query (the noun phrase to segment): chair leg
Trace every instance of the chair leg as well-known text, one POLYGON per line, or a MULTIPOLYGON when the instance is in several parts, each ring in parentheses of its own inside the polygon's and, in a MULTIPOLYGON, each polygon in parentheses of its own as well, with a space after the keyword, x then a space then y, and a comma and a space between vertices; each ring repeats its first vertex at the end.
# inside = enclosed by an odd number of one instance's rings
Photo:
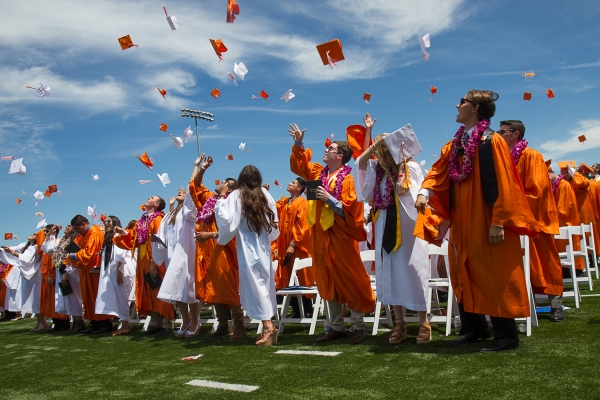
POLYGON ((453 289, 449 283, 448 288, 447 308, 446 315, 446 336, 449 336, 451 334, 453 317, 452 318, 453 313, 454 297, 453 289))
POLYGON ((314 305, 312 318, 309 331, 309 335, 313 335, 316 327, 318 317, 319 317, 321 309, 323 306, 323 302, 319 294, 317 294, 316 297, 314 305))
POLYGON ((381 310, 382 303, 378 301, 376 304, 373 322, 372 334, 373 336, 377 335, 381 310))
POLYGON ((283 333, 285 321, 287 318, 287 313, 289 308, 291 295, 285 295, 282 304, 281 315, 279 319, 279 333, 283 333))

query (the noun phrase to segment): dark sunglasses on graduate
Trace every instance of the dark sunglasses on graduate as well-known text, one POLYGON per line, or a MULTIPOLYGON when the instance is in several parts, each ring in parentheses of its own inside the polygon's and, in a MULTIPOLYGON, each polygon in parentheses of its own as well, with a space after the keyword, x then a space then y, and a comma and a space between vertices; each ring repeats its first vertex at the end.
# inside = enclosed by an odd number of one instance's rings
POLYGON ((475 105, 475 103, 474 102, 470 100, 465 98, 461 98, 460 100, 460 104, 461 106, 467 102, 473 105, 474 107, 475 105))
POLYGON ((508 132, 514 132, 514 129, 504 129, 497 131, 500 135, 503 135, 507 133, 508 132))

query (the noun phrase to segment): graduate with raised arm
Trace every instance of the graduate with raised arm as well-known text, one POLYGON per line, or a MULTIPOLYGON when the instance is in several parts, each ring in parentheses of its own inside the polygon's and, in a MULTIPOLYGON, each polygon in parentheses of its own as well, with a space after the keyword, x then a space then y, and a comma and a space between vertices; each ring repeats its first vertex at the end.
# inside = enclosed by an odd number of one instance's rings
POLYGON ((57 272, 52 263, 52 255, 59 240, 57 237, 62 227, 53 224, 49 224, 43 229, 44 236, 38 239, 38 254, 42 255, 41 263, 42 285, 40 308, 40 314, 45 318, 52 318, 54 326, 51 330, 56 331, 67 330, 71 327, 67 316, 60 314, 56 311, 56 306, 55 302, 57 281, 56 282, 57 272))
MULTIPOLYGON (((5 287, 5 292, 3 308, 4 308, 4 318, 2 319, 15 321, 22 318, 21 313, 20 275, 18 267, 16 267, 6 262, 6 254, 11 259, 10 250, 19 251, 19 246, 2 246, 0 249, 0 269, 3 271, 0 273, 0 277, 5 287)), ((17 262, 14 259, 10 262, 17 262)))
POLYGON ((373 312, 375 305, 375 297, 370 283, 370 279, 360 258, 358 243, 366 240, 366 233, 364 229, 364 206, 357 198, 350 166, 346 165, 350 160, 353 152, 347 142, 333 141, 325 151, 323 158, 324 168, 321 164, 311 162, 312 150, 304 148, 303 142, 305 130, 300 130, 296 124, 290 124, 289 134, 295 140, 290 158, 290 170, 306 180, 320 180, 323 184, 316 189, 316 200, 310 200, 307 217, 308 223, 311 227, 311 246, 314 276, 320 295, 328 304, 327 317, 331 327, 325 336, 318 338, 317 342, 332 341, 346 336, 343 319, 345 310, 344 303, 350 308, 354 332, 350 343, 355 344, 364 342, 364 313, 373 312))
MULTIPOLYGON (((287 189, 289 196, 285 196, 276 202, 278 214, 280 234, 276 242, 278 265, 276 276, 276 285, 278 291, 289 286, 292 271, 295 260, 311 257, 310 246, 310 227, 307 222, 308 202, 302 195, 306 188, 306 182, 302 177, 298 177, 288 184, 287 189)), ((314 282, 312 266, 298 271, 296 275, 300 286, 313 286, 314 282)), ((310 318, 312 314, 312 301, 307 296, 302 296, 302 300, 305 317, 310 318)), ((292 318, 300 318, 300 310, 297 297, 293 296, 290 302, 293 312, 292 318)))
POLYGON ((213 305, 218 321, 218 327, 207 338, 220 337, 229 334, 229 340, 235 341, 247 338, 247 332, 244 323, 244 315, 241 305, 239 290, 239 271, 235 238, 222 245, 218 243, 219 231, 215 216, 215 206, 219 196, 217 192, 222 185, 226 187, 225 197, 227 198, 236 187, 237 180, 227 177, 214 191, 210 191, 203 182, 205 172, 213 163, 213 157, 202 154, 195 162, 195 174, 189 186, 192 199, 198 211, 196 227, 196 269, 195 273, 196 297, 205 302, 213 305), (234 322, 235 329, 232 333, 229 324, 229 309, 234 322))
POLYGON ((162 220, 157 236, 162 242, 153 241, 153 259, 156 264, 165 263, 167 270, 158 294, 158 298, 166 302, 176 304, 182 316, 182 324, 176 335, 180 337, 196 336, 199 332, 199 305, 195 295, 194 277, 195 273, 195 247, 194 235, 197 216, 197 211, 189 191, 182 187, 178 189, 177 197, 170 198, 171 210, 162 220), (178 207, 172 207, 176 200, 178 207))
MULTIPOLYGON (((495 114, 495 101, 499 96, 492 91, 471 90, 458 102, 456 121, 461 124, 453 139, 442 148, 440 159, 433 164, 421 187, 414 206, 423 214, 428 204, 446 221, 439 225, 438 239, 443 238, 450 222, 449 257, 451 279, 461 312, 461 318, 466 334, 463 338, 454 340, 454 344, 466 344, 491 337, 485 315, 490 316, 494 330, 494 340, 478 350, 482 352, 494 352, 516 347, 519 341, 515 318, 530 316, 529 297, 526 288, 519 234, 533 235, 537 228, 506 142, 490 128, 490 120, 495 114)), ((419 219, 415 232, 423 231, 419 219)))
POLYGON ((374 143, 370 146, 372 128, 375 122, 368 113, 364 119, 366 129, 364 146, 366 150, 357 158, 353 172, 357 196, 360 201, 366 202, 373 200, 374 212, 376 291, 378 300, 385 304, 393 306, 396 325, 389 339, 389 344, 397 344, 407 339, 407 330, 404 318, 406 308, 418 312, 420 326, 416 344, 425 344, 431 342, 431 328, 427 316, 427 299, 430 273, 428 243, 413 235, 418 212, 413 205, 424 177, 419 164, 413 159, 422 149, 412 129, 400 129, 392 134, 384 133, 376 137, 374 143), (378 159, 371 159, 374 154, 378 159))
POLYGON ((112 241, 120 248, 132 251, 132 254, 137 251, 136 285, 136 305, 139 316, 151 316, 150 327, 142 335, 155 334, 173 330, 174 307, 170 304, 157 298, 159 288, 152 289, 145 277, 148 272, 152 278, 158 276, 163 280, 166 270, 165 264, 157 265, 152 260, 152 249, 151 234, 157 233, 164 214, 165 202, 160 196, 150 196, 144 205, 144 212, 131 231, 116 227, 115 232, 119 234, 112 241), (163 325, 163 316, 165 320, 165 326, 163 325))
POLYGON ((78 333, 105 333, 112 330, 111 315, 103 314, 96 314, 95 309, 95 305, 99 287, 101 258, 102 251, 104 240, 104 232, 96 225, 91 225, 88 219, 81 215, 77 215, 71 219, 71 225, 73 230, 79 234, 74 241, 78 244, 81 249, 75 253, 69 253, 68 259, 73 267, 78 268, 81 288, 84 311, 85 311, 84 317, 90 321, 90 328, 82 330, 78 333))
POLYGON ((218 191, 218 199, 215 205, 214 214, 219 231, 217 243, 223 246, 235 238, 238 245, 236 250, 239 264, 239 290, 241 303, 248 316, 262 321, 263 327, 261 335, 255 343, 259 346, 269 346, 277 343, 277 331, 271 319, 277 311, 276 301, 275 272, 272 264, 270 243, 278 237, 279 233, 277 226, 277 210, 273 199, 266 189, 262 187, 262 177, 259 170, 251 165, 247 165, 241 171, 237 181, 237 189, 230 193, 227 183, 222 184, 218 191))
POLYGON ((547 166, 541 154, 535 149, 528 147, 527 141, 523 139, 525 134, 525 126, 520 120, 507 120, 500 122, 499 134, 507 143, 514 161, 530 207, 538 226, 537 237, 530 240, 530 261, 531 279, 535 292, 541 294, 547 294, 551 305, 551 312, 550 321, 556 322, 566 319, 562 310, 563 278, 561 265, 557 247, 553 235, 560 233, 558 214, 551 183, 547 171, 547 166))

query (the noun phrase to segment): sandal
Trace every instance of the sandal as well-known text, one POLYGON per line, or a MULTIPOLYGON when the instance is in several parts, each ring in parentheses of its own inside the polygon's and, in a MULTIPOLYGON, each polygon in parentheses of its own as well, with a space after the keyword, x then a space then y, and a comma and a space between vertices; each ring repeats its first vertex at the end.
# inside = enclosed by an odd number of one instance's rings
POLYGON ((271 330, 267 331, 268 330, 263 330, 261 334, 261 337, 256 341, 256 345, 259 346, 270 346, 274 344, 277 344, 277 339, 278 331, 275 327, 271 330))
POLYGON ((400 321, 397 321, 394 329, 392 334, 390 335, 389 339, 389 343, 392 344, 398 344, 407 339, 407 331, 406 324, 404 320, 400 321))
POLYGON ((130 328, 127 329, 121 328, 118 329, 110 335, 113 336, 113 337, 121 335, 128 334, 130 333, 130 328))
POLYGON ((416 340, 417 344, 426 344, 431 342, 431 327, 429 323, 424 323, 426 324, 421 324, 419 328, 419 332, 416 340))

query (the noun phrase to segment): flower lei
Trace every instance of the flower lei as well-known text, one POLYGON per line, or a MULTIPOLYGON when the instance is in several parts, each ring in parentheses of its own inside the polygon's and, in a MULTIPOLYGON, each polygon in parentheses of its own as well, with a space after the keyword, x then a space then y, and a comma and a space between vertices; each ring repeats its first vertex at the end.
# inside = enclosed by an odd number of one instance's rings
POLYGON ((463 142, 465 127, 461 126, 456 133, 453 142, 449 163, 450 177, 453 182, 462 182, 473 173, 473 160, 476 148, 483 132, 490 126, 490 120, 483 120, 478 122, 470 137, 465 144, 463 142), (459 172, 459 159, 458 155, 461 149, 464 149, 464 153, 461 167, 459 172))
POLYGON ((518 164, 520 157, 522 153, 528 145, 527 141, 523 139, 524 140, 520 140, 516 143, 511 151, 511 155, 516 165, 517 164, 518 164))
POLYGON ((64 235, 60 240, 53 253, 51 256, 54 267, 57 268, 61 267, 64 263, 68 255, 68 254, 64 249, 70 244, 71 240, 69 236, 64 235))
POLYGON ((5 271, 9 266, 10 265, 6 264, 0 263, 0 274, 3 274, 5 271))
POLYGON ((374 197, 374 204, 377 209, 387 209, 392 202, 393 198, 392 196, 394 192, 394 184, 389 177, 385 174, 383 168, 377 164, 376 172, 376 176, 375 185, 373 193, 374 197), (386 178, 385 185, 385 193, 382 195, 380 190, 381 182, 384 176, 384 174, 386 178))
MULTIPOLYGON (((197 218, 199 222, 201 221, 206 224, 210 224, 214 218, 214 210, 217 200, 218 202, 219 197, 218 193, 216 193, 208 199, 204 204, 201 209, 197 214, 197 218)), ((227 198, 229 194, 225 194, 226 198, 227 198)))
POLYGON ((552 185, 553 194, 554 193, 555 193, 559 185, 563 178, 563 175, 561 174, 560 173, 554 181, 552 185))
MULTIPOLYGON (((345 164, 340 170, 337 176, 335 186, 334 185, 333 197, 338 200, 340 200, 342 190, 342 186, 344 178, 350 173, 351 167, 345 164)), ((329 173, 329 169, 327 165, 321 172, 321 176, 320 176, 323 188, 329 193, 331 194, 327 180, 328 175, 329 173)))
POLYGON ((163 211, 156 211, 149 215, 145 213, 138 221, 137 228, 137 232, 136 242, 139 246, 143 244, 147 241, 148 235, 149 227, 151 223, 154 219, 160 215, 164 215, 163 211))

